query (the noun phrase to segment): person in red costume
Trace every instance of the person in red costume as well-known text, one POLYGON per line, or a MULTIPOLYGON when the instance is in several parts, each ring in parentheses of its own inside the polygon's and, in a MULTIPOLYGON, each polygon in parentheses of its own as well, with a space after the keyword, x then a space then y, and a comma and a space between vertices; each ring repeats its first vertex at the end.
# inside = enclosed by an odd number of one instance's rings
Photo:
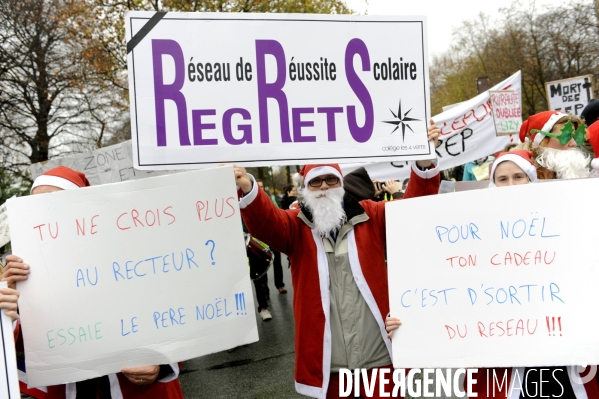
MULTIPOLYGON (((183 399, 183 394, 178 379, 180 364, 175 363, 166 365, 153 365, 141 367, 124 368, 119 373, 79 382, 47 387, 46 399, 92 399, 99 398, 106 399, 110 398, 135 399, 183 399)), ((84 174, 63 166, 59 166, 46 172, 35 179, 30 193, 35 195, 90 186, 89 182, 84 174)), ((20 257, 16 255, 8 255, 6 259, 6 267, 2 275, 2 281, 6 281, 11 289, 15 289, 18 282, 27 280, 32 267, 35 273, 35 265, 30 266, 20 257)), ((15 332, 17 339, 17 350, 23 351, 22 335, 19 330, 21 325, 17 324, 15 332)))
POLYGON ((585 134, 576 134, 584 131, 586 126, 577 116, 566 114, 559 111, 544 111, 531 116, 522 123, 519 134, 520 142, 519 149, 527 149, 533 152, 532 160, 537 168, 538 179, 568 179, 589 177, 589 157, 578 147, 583 144, 585 134))
MULTIPOLYGON (((291 262, 292 283, 294 288, 295 344, 296 353, 295 368, 295 385, 298 393, 316 398, 339 398, 339 369, 344 368, 386 369, 391 370, 390 344, 385 331, 385 318, 389 311, 387 275, 385 256, 386 245, 385 202, 359 201, 344 192, 342 172, 337 164, 305 165, 300 174, 305 187, 298 191, 304 199, 299 209, 282 210, 273 205, 266 193, 257 186, 255 179, 242 168, 234 167, 236 182, 241 191, 240 207, 243 219, 251 234, 287 255, 291 262)), ((410 186, 403 198, 437 194, 440 183, 438 168, 430 161, 419 161, 411 167, 410 186)), ((429 128, 429 140, 437 141, 440 129, 432 124, 429 128)), ((379 394, 379 388, 375 387, 375 398, 379 394)), ((391 392, 393 385, 389 384, 387 392, 391 392)))
MULTIPOLYGON (((524 367, 502 368, 478 368, 477 372, 473 374, 473 391, 478 399, 494 398, 509 399, 550 397, 565 399, 599 399, 599 383, 595 374, 596 366, 590 366, 581 371, 575 366, 560 367, 524 367)), ((503 187, 533 183, 537 182, 537 169, 532 160, 532 152, 524 150, 499 153, 491 168, 489 187, 503 187)), ((389 317, 386 324, 390 339, 393 333, 401 324, 399 318, 389 317)), ((467 380, 463 388, 467 391, 467 380)))

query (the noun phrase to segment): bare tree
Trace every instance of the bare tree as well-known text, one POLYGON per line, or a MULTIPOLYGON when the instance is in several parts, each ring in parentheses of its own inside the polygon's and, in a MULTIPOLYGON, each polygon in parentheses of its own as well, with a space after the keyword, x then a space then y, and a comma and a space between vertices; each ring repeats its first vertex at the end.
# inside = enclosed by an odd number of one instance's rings
POLYGON ((518 71, 522 70, 522 97, 525 116, 547 109, 545 82, 586 74, 599 75, 599 54, 597 46, 599 34, 595 4, 585 3, 572 3, 539 12, 534 3, 524 4, 515 3, 508 9, 503 10, 492 23, 483 15, 476 21, 466 22, 454 32, 455 44, 449 52, 433 60, 431 67, 431 89, 433 112, 439 112, 441 106, 466 100, 475 92, 474 82, 477 76, 488 76, 492 84, 496 83, 518 71), (468 87, 455 87, 463 85, 468 87))
POLYGON ((68 150, 64 147, 70 140, 69 136, 87 125, 86 104, 78 99, 85 81, 85 67, 79 52, 75 52, 68 33, 69 19, 81 11, 79 4, 61 0, 5 0, 0 3, 0 38, 3 42, 0 52, 0 58, 3 68, 0 78, 0 132, 2 136, 2 144, 13 152, 11 165, 4 165, 16 172, 19 167, 28 164, 47 160, 50 155, 68 150))

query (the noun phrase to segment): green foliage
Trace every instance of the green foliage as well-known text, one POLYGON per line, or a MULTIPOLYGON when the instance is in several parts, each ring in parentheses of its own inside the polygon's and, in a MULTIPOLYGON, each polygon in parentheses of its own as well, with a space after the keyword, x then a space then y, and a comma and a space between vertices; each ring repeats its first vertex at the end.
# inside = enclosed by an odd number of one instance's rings
POLYGON ((29 194, 29 190, 31 186, 27 180, 23 179, 12 174, 7 173, 3 170, 0 169, 0 205, 4 204, 6 200, 14 196, 24 196, 29 194))

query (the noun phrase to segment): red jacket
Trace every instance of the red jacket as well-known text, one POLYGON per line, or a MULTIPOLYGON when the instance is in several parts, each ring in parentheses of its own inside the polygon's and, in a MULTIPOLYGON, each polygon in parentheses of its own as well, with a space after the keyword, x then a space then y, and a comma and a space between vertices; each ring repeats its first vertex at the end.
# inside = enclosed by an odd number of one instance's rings
MULTIPOLYGON (((280 210, 271 201, 266 193, 255 188, 240 200, 241 212, 245 223, 252 235, 267 243, 273 248, 288 255, 292 265, 291 271, 294 290, 295 342, 296 357, 295 362, 295 389, 301 394, 317 398, 325 398, 330 375, 331 337, 329 320, 330 304, 328 267, 322 239, 297 216, 302 210, 280 210)), ((386 332, 384 319, 389 312, 387 273, 385 257, 386 238, 385 215, 385 203, 366 200, 359 203, 369 217, 368 221, 356 225, 353 231, 348 234, 350 263, 357 285, 379 324, 382 337, 392 351, 386 332)), ((437 194, 440 182, 437 170, 417 171, 413 169, 405 198, 437 194)))

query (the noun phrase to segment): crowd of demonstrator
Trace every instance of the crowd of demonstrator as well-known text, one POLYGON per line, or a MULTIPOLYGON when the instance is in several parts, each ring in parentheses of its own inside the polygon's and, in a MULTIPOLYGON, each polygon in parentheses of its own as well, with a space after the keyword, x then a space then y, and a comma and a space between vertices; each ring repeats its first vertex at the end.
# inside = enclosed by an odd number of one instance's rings
MULTIPOLYGON (((244 223, 249 233, 280 254, 274 264, 275 285, 281 294, 287 292, 282 277, 280 252, 289 258, 294 291, 295 341, 295 387, 300 394, 317 398, 339 398, 339 369, 392 370, 391 343, 394 329, 400 328, 400 315, 389 316, 389 300, 386 263, 385 201, 439 194, 440 171, 434 159, 412 162, 409 184, 402 184, 393 180, 382 182, 372 181, 365 169, 361 168, 344 176, 337 164, 305 165, 299 174, 299 187, 287 186, 280 204, 267 194, 260 182, 240 167, 234 167, 235 181, 240 190, 239 203, 244 223)), ((519 143, 508 146, 503 152, 493 155, 494 161, 488 165, 489 188, 535 183, 539 179, 561 179, 595 177, 599 164, 599 100, 593 100, 582 113, 582 118, 554 111, 541 112, 528 118, 522 125, 519 143)), ((183 398, 177 378, 180 365, 170 364, 127 369, 113 375, 56 387, 48 387, 48 398, 112 397, 133 398, 183 398)), ((0 289, 0 305, 13 320, 18 320, 16 283, 27 279, 33 268, 17 255, 10 255, 1 280, 9 282, 9 288, 0 289)), ((544 394, 568 398, 599 399, 599 385, 596 376, 582 386, 570 381, 581 373, 567 371, 566 367, 552 367, 555 383, 544 394)), ((32 195, 89 186, 85 175, 60 166, 35 179, 32 195)), ((267 302, 269 295, 265 280, 255 279, 260 314, 263 320, 271 319, 267 302)), ((495 374, 504 373, 508 382, 518 373, 531 377, 523 381, 524 387, 539 381, 538 376, 515 369, 495 369, 495 374)), ((476 388, 479 397, 488 397, 485 370, 479 369, 476 388)), ((440 129, 431 122, 428 139, 437 142, 440 129)), ((509 383, 495 397, 509 397, 509 383)), ((477 174, 471 169, 484 164, 483 160, 470 167, 468 173, 477 174)), ((423 245, 421 240, 415 239, 414 245, 423 245)), ((374 390, 376 398, 380 391, 378 385, 374 390)), ((20 337, 18 322, 15 334, 20 337)))

